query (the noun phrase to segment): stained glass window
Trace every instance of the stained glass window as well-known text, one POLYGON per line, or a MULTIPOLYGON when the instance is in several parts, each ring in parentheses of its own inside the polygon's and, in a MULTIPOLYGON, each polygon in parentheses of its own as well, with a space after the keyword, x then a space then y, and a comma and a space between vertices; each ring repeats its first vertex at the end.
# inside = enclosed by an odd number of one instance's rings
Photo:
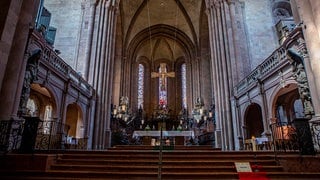
POLYGON ((185 108, 186 110, 187 106, 187 102, 186 85, 187 87, 186 82, 186 65, 185 63, 181 65, 181 74, 182 90, 182 104, 183 108, 185 108))
MULTIPOLYGON (((163 77, 165 78, 159 78, 159 104, 162 105, 167 105, 167 77, 163 77)), ((159 73, 166 73, 167 71, 166 65, 164 69, 161 69, 161 67, 159 67, 159 73)))
POLYGON ((143 108, 144 96, 144 77, 145 69, 143 65, 141 64, 139 64, 138 71, 138 108, 143 108))

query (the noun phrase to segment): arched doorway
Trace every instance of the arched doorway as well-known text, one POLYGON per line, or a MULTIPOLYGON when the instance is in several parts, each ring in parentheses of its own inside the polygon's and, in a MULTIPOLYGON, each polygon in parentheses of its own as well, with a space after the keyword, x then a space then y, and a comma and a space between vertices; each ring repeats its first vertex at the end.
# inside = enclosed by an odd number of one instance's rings
POLYGON ((284 88, 280 89, 277 93, 273 101, 273 105, 272 110, 273 114, 272 115, 276 120, 277 121, 272 123, 291 124, 294 119, 297 118, 302 118, 304 117, 304 113, 302 101, 301 101, 298 89, 296 84, 289 84, 284 88))
POLYGON ((45 121, 49 121, 53 120, 53 117, 56 117, 56 105, 55 103, 56 101, 54 97, 48 88, 40 86, 39 84, 31 84, 31 90, 29 98, 27 102, 27 108, 26 106, 27 115, 29 116, 38 117, 42 120, 45 121))
POLYGON ((68 136, 79 139, 84 137, 84 130, 82 114, 81 108, 75 103, 71 104, 70 103, 67 107, 66 119, 66 123, 69 127, 68 136))
POLYGON ((40 121, 38 126, 37 133, 35 148, 41 150, 53 148, 60 148, 61 137, 57 131, 58 125, 56 121, 57 113, 57 108, 56 99, 49 87, 44 87, 39 84, 33 83, 31 85, 31 89, 29 99, 28 99, 26 108, 27 116, 35 117, 39 117, 40 121))
POLYGON ((275 148, 277 150, 298 150, 299 144, 298 138, 294 121, 295 119, 304 117, 303 105, 298 90, 297 85, 293 83, 294 84, 289 84, 283 88, 280 89, 276 94, 275 98, 273 99, 272 110, 272 114, 274 121, 270 125, 275 148))
POLYGON ((263 126, 262 113, 261 108, 258 104, 254 103, 247 108, 245 115, 245 137, 246 139, 250 139, 252 136, 256 137, 260 137, 264 130, 263 126))

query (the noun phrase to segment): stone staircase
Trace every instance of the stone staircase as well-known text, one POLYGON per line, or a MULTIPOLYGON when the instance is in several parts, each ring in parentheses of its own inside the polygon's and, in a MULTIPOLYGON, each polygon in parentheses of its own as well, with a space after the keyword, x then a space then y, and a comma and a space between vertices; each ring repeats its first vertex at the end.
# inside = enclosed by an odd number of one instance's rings
MULTIPOLYGON (((263 176, 272 179, 315 179, 320 178, 320 172, 286 172, 283 167, 276 161, 275 156, 272 151, 259 151, 255 152, 249 151, 223 151, 206 146, 193 146, 187 147, 183 146, 169 147, 164 147, 161 156, 158 149, 150 146, 120 146, 104 151, 74 151, 52 152, 54 154, 54 161, 44 170, 29 170, 27 168, 19 170, 11 168, 2 168, 0 179, 140 179, 214 179, 239 179, 234 163, 237 162, 249 162, 255 172, 251 175, 257 177, 263 176)), ((293 153, 286 153, 286 156, 298 156, 293 153)))

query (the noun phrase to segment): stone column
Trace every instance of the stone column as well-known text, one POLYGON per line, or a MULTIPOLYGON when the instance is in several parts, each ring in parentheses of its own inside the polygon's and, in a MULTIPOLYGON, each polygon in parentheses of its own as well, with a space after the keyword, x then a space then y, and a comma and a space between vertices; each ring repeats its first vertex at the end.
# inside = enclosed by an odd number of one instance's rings
POLYGON ((233 34, 232 30, 230 13, 229 5, 226 0, 206 0, 208 11, 208 20, 210 31, 211 52, 213 75, 214 87, 216 109, 217 114, 216 119, 216 147, 222 147, 222 149, 234 149, 234 138, 230 99, 232 82, 232 75, 230 67, 231 63, 231 59, 234 59, 234 45, 232 35, 233 34))
POLYGON ((14 33, 16 29, 16 24, 18 20, 19 15, 22 3, 22 1, 1 1, 0 6, 1 15, 0 20, 0 47, 1 45, 0 52, 0 60, 1 58, 0 65, 0 91, 2 86, 2 85, 6 69, 6 65, 7 65, 13 38, 14 38, 14 33))
POLYGON ((231 63, 229 67, 231 68, 231 72, 235 73, 232 77, 233 83, 236 84, 241 80, 245 78, 247 74, 251 72, 250 64, 249 60, 250 60, 248 48, 248 44, 246 36, 244 21, 244 17, 242 8, 244 2, 239 2, 239 0, 228 0, 229 4, 229 9, 230 13, 229 14, 232 28, 228 28, 228 31, 232 31, 232 35, 230 32, 229 39, 230 43, 232 50, 231 48, 230 54, 235 56, 230 59, 231 63))
POLYGON ((203 98, 201 93, 200 84, 200 76, 201 62, 199 56, 198 58, 197 56, 195 61, 193 61, 193 85, 194 83, 193 89, 193 93, 194 91, 193 97, 199 97, 203 98))
POLYGON ((113 81, 115 54, 116 31, 117 17, 119 15, 118 8, 118 3, 114 0, 111 3, 113 4, 108 6, 110 7, 109 12, 111 17, 110 22, 110 29, 109 41, 108 41, 110 50, 107 57, 110 61, 107 67, 106 66, 108 74, 106 84, 110 86, 106 89, 105 103, 106 101, 107 105, 106 103, 106 108, 105 119, 107 120, 105 126, 105 130, 104 134, 106 138, 104 141, 106 143, 105 145, 109 147, 111 143, 111 130, 110 126, 111 122, 110 121, 112 99, 113 87, 112 89, 113 83, 113 81))
POLYGON ((217 27, 217 31, 215 39, 216 42, 217 40, 217 50, 216 48, 217 57, 218 58, 214 60, 217 62, 218 83, 218 87, 220 92, 220 96, 218 98, 220 106, 220 112, 217 112, 220 114, 221 132, 222 139, 221 143, 222 149, 227 149, 227 136, 226 121, 225 106, 224 99, 225 95, 224 86, 224 73, 222 67, 222 62, 225 61, 223 43, 224 45, 223 38, 223 34, 222 36, 223 31, 221 21, 221 2, 217 1, 215 3, 215 12, 216 10, 215 17, 215 23, 217 27))
POLYGON ((297 6, 299 16, 302 22, 303 32, 307 49, 308 49, 308 54, 304 53, 303 52, 305 68, 306 70, 309 83, 311 96, 313 105, 314 106, 315 116, 312 120, 320 120, 320 93, 319 95, 320 89, 320 68, 319 63, 320 55, 319 51, 320 47, 320 31, 319 22, 320 14, 317 10, 320 8, 320 4, 318 0, 314 0, 302 1, 296 0, 295 2, 297 6))
POLYGON ((88 34, 88 38, 86 42, 85 53, 85 64, 87 65, 85 68, 84 66, 85 73, 84 71, 84 76, 88 81, 89 77, 88 78, 89 74, 88 74, 90 66, 87 66, 90 64, 91 51, 92 51, 91 47, 93 42, 92 43, 93 37, 94 23, 96 18, 95 14, 96 12, 97 0, 91 0, 90 3, 89 11, 88 34))
POLYGON ((262 106, 261 110, 262 112, 262 116, 264 131, 262 134, 262 136, 266 137, 270 137, 270 131, 269 124, 268 113, 269 115, 267 101, 264 85, 264 83, 259 79, 258 78, 258 83, 260 94, 259 98, 260 97, 261 98, 262 106))
POLYGON ((94 38, 92 43, 91 56, 90 63, 93 68, 88 71, 89 80, 93 85, 96 90, 96 94, 97 98, 96 103, 96 109, 94 129, 93 140, 93 149, 103 149, 109 147, 111 143, 110 121, 110 117, 112 85, 112 77, 114 61, 115 28, 116 20, 116 14, 118 6, 115 0, 104 0, 99 2, 97 6, 96 16, 97 20, 94 25, 95 28, 94 33, 94 38))
POLYGON ((217 38, 216 40, 218 29, 217 30, 216 12, 213 1, 209 0, 207 0, 206 3, 207 6, 208 20, 210 44, 211 63, 212 69, 212 74, 214 95, 214 99, 216 107, 215 120, 216 118, 215 137, 215 147, 217 148, 221 148, 222 146, 221 141, 222 143, 221 130, 221 119, 220 108, 221 110, 220 99, 221 95, 220 94, 219 82, 218 67, 218 63, 217 59, 218 55, 217 38))
POLYGON ((7 20, 9 24, 5 24, 3 31, 4 34, 0 34, 6 39, 1 39, 1 43, 7 48, 1 48, 1 57, 5 57, 0 61, 6 63, 0 66, 1 70, 4 66, 6 72, 2 74, 5 71, 1 71, 0 78, 3 78, 1 83, 1 87, 0 98, 2 102, 0 104, 0 120, 7 120, 11 118, 16 118, 19 105, 22 87, 25 71, 27 56, 25 53, 29 33, 30 29, 30 25, 34 25, 35 19, 39 4, 39 0, 26 0, 22 1, 11 1, 8 12, 7 20))

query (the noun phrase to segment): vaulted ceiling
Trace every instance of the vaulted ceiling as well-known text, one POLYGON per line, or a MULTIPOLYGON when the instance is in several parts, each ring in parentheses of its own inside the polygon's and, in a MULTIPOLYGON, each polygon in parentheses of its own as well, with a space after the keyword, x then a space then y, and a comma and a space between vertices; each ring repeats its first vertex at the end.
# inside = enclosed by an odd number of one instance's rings
POLYGON ((136 57, 140 57, 143 56, 153 60, 162 59, 173 60, 173 61, 182 56, 186 56, 187 50, 193 46, 196 49, 200 41, 202 24, 203 24, 201 19, 204 5, 202 0, 121 0, 120 3, 121 27, 123 44, 124 49, 127 49, 135 43, 134 51, 136 57), (139 41, 140 42, 134 42, 132 41, 139 41))

